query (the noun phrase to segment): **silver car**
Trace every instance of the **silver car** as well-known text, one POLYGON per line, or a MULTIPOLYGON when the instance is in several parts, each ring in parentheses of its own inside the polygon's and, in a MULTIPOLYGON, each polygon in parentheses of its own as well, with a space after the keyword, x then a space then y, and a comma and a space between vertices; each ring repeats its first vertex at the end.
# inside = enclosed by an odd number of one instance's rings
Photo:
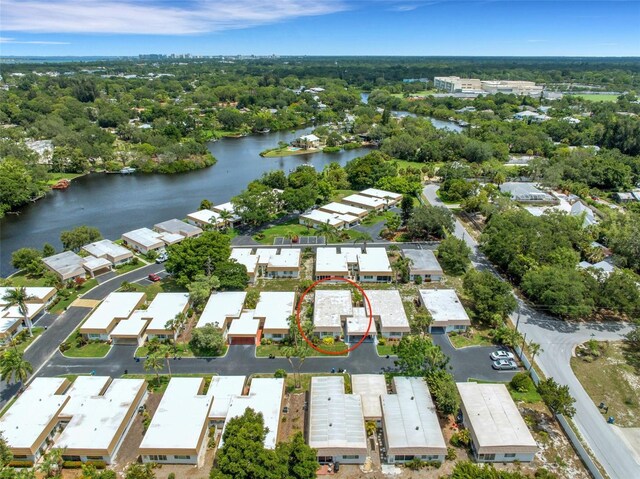
POLYGON ((501 360, 497 360, 492 363, 492 365, 493 369, 500 370, 515 370, 519 369, 517 364, 514 360, 502 359, 501 360))
POLYGON ((492 361, 505 360, 514 360, 515 358, 514 354, 510 352, 503 350, 498 350, 498 351, 491 352, 490 357, 492 361))

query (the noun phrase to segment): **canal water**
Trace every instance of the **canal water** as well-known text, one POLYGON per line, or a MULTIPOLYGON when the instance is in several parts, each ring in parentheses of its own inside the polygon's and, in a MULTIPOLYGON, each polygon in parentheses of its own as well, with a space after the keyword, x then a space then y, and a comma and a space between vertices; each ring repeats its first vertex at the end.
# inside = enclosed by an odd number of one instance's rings
POLYGON ((261 158, 259 152, 277 146, 279 141, 288 142, 314 129, 310 127, 293 132, 277 132, 234 139, 222 139, 208 146, 218 162, 212 167, 187 173, 171 175, 149 174, 91 174, 73 181, 67 190, 50 192, 46 197, 22 209, 19 215, 6 215, 0 222, 0 276, 6 276, 14 271, 10 263, 11 252, 21 247, 41 248, 46 241, 61 249, 60 232, 81 225, 96 226, 107 239, 119 239, 122 233, 141 227, 151 227, 156 223, 173 218, 183 218, 189 213, 198 209, 201 199, 208 198, 215 204, 226 202, 245 188, 248 183, 270 170, 281 169, 287 172, 302 164, 310 164, 320 171, 328 163, 337 162, 344 166, 349 160, 368 153, 364 148, 331 154, 318 153, 278 158, 261 158))

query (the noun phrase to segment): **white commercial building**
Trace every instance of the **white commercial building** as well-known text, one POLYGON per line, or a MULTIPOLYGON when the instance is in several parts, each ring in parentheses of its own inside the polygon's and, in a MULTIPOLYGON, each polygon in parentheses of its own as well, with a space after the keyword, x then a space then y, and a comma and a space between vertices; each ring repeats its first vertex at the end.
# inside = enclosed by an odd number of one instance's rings
POLYGON ((464 424, 469 430, 471 436, 472 450, 476 459, 480 462, 511 462, 515 461, 526 462, 532 461, 538 449, 537 444, 519 412, 517 407, 504 384, 481 384, 473 382, 456 383, 461 399, 461 406, 464 424))
POLYGON ((209 324, 222 329, 226 329, 228 322, 235 318, 239 318, 242 312, 246 296, 246 292, 216 292, 211 294, 207 303, 199 319, 196 327, 199 328, 209 324))
POLYGON ((138 307, 144 302, 145 294, 140 292, 113 292, 108 295, 81 326, 78 331, 91 340, 106 340, 110 339, 110 333, 116 326, 119 321, 127 320, 138 307))
POLYGON ((444 274, 442 269, 432 250, 420 249, 403 249, 402 253, 404 257, 410 260, 409 267, 409 277, 410 281, 415 281, 419 276, 423 282, 437 282, 441 281, 444 274))
POLYGON ((473 92, 481 90, 481 83, 480 79, 468 78, 470 79, 465 79, 455 76, 449 76, 445 77, 434 77, 434 87, 439 90, 445 91, 451 93, 473 91, 473 92))
POLYGON ((344 394, 344 378, 340 376, 320 376, 311 378, 308 445, 317 450, 318 461, 322 464, 337 462, 351 464, 363 464, 368 454, 367 442, 361 398, 359 394, 344 394))
POLYGON ((454 289, 434 289, 426 290, 422 289, 419 291, 422 302, 430 314, 433 320, 429 327, 429 332, 437 332, 441 333, 455 331, 465 331, 471 322, 454 289))
POLYGON ((254 312, 254 317, 261 321, 262 335, 264 338, 279 341, 285 338, 289 332, 289 318, 294 314, 295 306, 295 292, 261 292, 257 305, 254 312))
POLYGON ((352 374, 351 381, 353 394, 360 395, 362 403, 363 415, 365 421, 375 421, 379 426, 382 419, 382 415, 381 396, 388 394, 385 376, 381 374, 352 374))
POLYGON ((383 421, 384 441, 388 463, 403 463, 418 459, 425 461, 434 461, 443 462, 447 453, 447 448, 442 432, 437 413, 425 380, 418 377, 393 377, 393 387, 395 394, 384 394, 381 398, 383 421))

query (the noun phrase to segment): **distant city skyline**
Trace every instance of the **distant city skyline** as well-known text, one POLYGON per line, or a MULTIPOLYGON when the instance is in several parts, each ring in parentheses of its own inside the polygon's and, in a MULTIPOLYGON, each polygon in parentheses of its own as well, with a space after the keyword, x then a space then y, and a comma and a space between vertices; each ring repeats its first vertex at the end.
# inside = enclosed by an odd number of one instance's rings
POLYGON ((219 1, 213 0, 3 0, 0 22, 0 55, 5 56, 133 56, 141 54, 244 55, 346 55, 459 56, 640 56, 640 2, 608 0, 595 1, 565 0, 512 1, 494 0, 282 0, 271 2, 252 0, 219 1))

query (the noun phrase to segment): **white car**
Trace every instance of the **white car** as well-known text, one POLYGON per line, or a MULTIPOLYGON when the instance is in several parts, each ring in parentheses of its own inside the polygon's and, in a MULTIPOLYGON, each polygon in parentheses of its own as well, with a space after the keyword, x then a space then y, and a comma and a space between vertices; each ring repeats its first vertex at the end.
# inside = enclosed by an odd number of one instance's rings
POLYGON ((516 370, 519 368, 518 367, 517 363, 513 360, 497 360, 492 363, 492 365, 493 369, 498 370, 516 370))
POLYGON ((515 358, 514 354, 510 352, 502 350, 491 352, 490 357, 492 361, 505 360, 514 360, 515 358))

